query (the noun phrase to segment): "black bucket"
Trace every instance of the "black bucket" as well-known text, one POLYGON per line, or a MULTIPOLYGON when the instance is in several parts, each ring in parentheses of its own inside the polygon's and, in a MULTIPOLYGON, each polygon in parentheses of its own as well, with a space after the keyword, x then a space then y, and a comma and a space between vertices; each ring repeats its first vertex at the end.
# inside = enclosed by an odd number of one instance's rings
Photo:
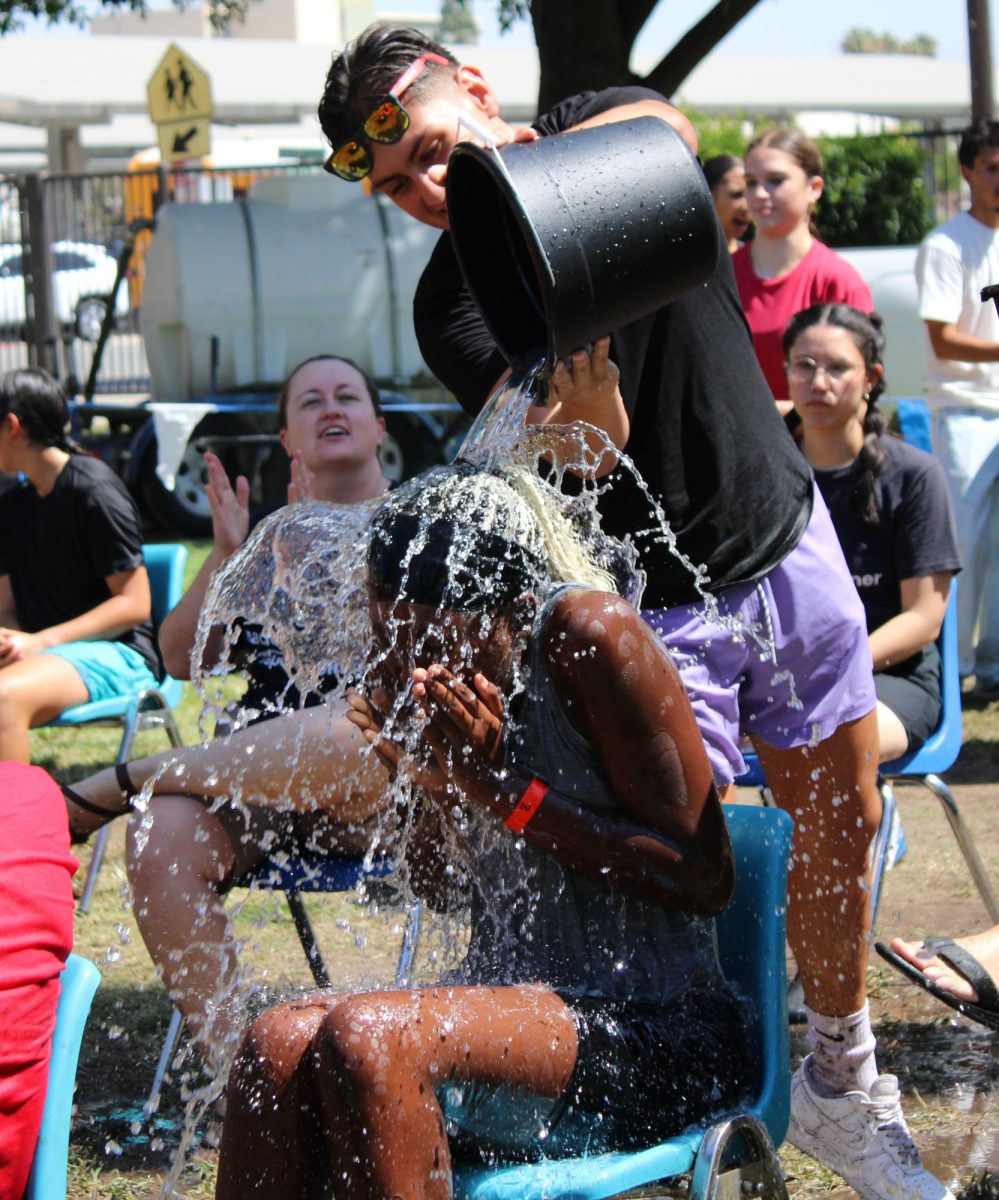
POLYGON ((685 291, 706 281, 716 269, 721 244, 712 199, 699 164, 677 132, 656 117, 644 117, 505 146, 497 153, 465 142, 457 145, 448 163, 447 200, 451 234, 464 278, 495 341, 511 363, 544 359, 547 373, 566 355, 623 325, 655 311, 685 291))

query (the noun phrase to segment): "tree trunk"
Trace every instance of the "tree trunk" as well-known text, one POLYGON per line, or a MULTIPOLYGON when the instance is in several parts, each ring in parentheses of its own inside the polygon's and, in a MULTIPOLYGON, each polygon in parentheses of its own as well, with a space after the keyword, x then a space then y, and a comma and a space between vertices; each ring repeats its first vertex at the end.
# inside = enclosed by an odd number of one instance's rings
MULTIPOLYGON (((581 91, 594 90, 636 82, 628 64, 635 33, 628 37, 621 10, 636 8, 635 3, 619 3, 614 0, 587 0, 585 7, 570 0, 532 0, 531 14, 541 67, 538 103, 538 111, 543 113, 560 101, 581 91)), ((655 6, 656 0, 642 0, 640 7, 648 14, 655 6)))
POLYGON ((642 83, 670 97, 688 75, 758 2, 758 0, 718 0, 710 12, 685 34, 645 79, 638 76, 630 68, 630 57, 635 40, 660 0, 587 0, 584 5, 575 0, 531 0, 530 9, 540 63, 538 110, 541 114, 560 101, 581 91, 642 83))

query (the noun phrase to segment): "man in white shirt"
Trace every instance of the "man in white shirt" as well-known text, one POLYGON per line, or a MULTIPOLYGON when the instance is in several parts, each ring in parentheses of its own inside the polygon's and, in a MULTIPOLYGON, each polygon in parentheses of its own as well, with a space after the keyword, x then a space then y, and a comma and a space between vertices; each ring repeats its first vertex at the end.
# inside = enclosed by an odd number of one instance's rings
POLYGON ((999 697, 999 313, 992 301, 981 302, 981 288, 999 282, 999 122, 979 121, 964 130, 959 149, 960 169, 971 191, 971 207, 930 232, 920 247, 916 266, 920 315, 928 331, 926 394, 933 413, 933 444, 946 472, 953 505, 964 568, 958 593, 959 656, 962 675, 975 674, 977 694, 989 699, 999 697))

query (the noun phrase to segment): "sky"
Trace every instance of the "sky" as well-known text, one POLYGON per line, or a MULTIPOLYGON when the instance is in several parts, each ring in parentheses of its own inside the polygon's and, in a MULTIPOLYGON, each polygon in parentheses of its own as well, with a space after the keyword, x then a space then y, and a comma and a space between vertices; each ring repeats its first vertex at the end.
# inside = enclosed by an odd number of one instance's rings
MULTIPOLYGON (((760 0, 755 9, 720 43, 715 53, 741 56, 772 55, 823 57, 837 56, 844 33, 855 27, 890 33, 903 41, 925 32, 938 40, 938 59, 968 61, 967 9, 965 0, 760 0)), ((711 0, 661 0, 636 43, 636 53, 662 53, 713 6, 711 0)), ((494 0, 475 0, 474 7, 486 43, 511 44, 511 38, 524 45, 533 41, 528 22, 519 23, 514 34, 500 37, 495 16, 497 6, 494 0)), ((429 10, 434 0, 388 0, 377 7, 397 12, 429 10)), ((993 3, 990 21, 994 61, 999 67, 999 9, 993 3)), ((580 15, 584 14, 586 0, 579 0, 580 15)))

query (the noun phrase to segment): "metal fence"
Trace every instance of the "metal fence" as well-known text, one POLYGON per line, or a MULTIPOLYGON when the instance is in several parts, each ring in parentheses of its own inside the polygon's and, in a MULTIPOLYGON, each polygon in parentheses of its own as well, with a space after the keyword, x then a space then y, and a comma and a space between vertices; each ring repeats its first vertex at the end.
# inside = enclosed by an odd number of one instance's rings
POLYGON ((145 393, 149 387, 149 370, 139 330, 139 318, 150 232, 136 227, 152 219, 162 202, 207 203, 248 195, 257 179, 267 175, 316 171, 316 166, 296 165, 273 167, 151 169, 107 174, 0 177, 0 372, 31 364, 45 367, 64 383, 71 395, 83 392, 89 383, 94 392, 104 394, 145 393), (121 259, 126 270, 116 292, 114 326, 103 350, 96 378, 89 379, 101 322, 121 259))
MULTIPOLYGON (((116 276, 118 258, 131 240, 133 247, 116 300, 114 329, 104 348, 97 376, 89 382, 93 391, 104 395, 148 392, 149 370, 138 325, 150 231, 134 233, 135 223, 151 219, 164 200, 183 203, 224 201, 249 194, 256 180, 267 175, 317 172, 314 163, 283 166, 197 169, 193 168, 158 169, 76 176, 0 176, 0 372, 30 364, 44 366, 63 381, 71 395, 86 390, 103 304, 116 276)), ((924 150, 926 189, 932 200, 934 223, 946 219, 966 204, 965 189, 957 164, 957 134, 927 131, 900 135, 917 139, 924 150)))

